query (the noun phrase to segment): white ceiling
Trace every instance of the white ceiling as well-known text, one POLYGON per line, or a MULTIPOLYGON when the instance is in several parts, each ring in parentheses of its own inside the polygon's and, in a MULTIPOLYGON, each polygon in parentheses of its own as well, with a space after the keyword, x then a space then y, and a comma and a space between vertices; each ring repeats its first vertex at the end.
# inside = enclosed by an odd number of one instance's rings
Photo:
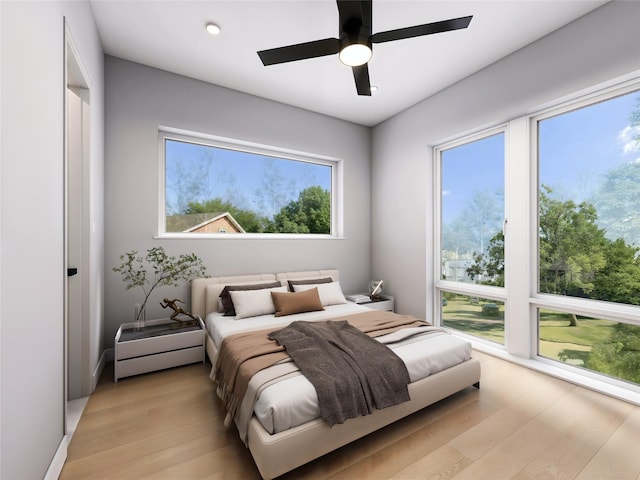
POLYGON ((242 0, 228 1, 90 0, 105 53, 125 59, 367 126, 373 126, 604 4, 603 0, 532 1, 522 0, 485 1, 373 0, 373 33, 468 15, 474 16, 468 29, 373 45, 374 55, 369 64, 371 84, 380 87, 371 97, 357 96, 351 70, 340 63, 336 55, 264 67, 256 53, 260 50, 338 36, 338 15, 335 0, 242 0), (204 31, 207 22, 214 22, 222 28, 222 34, 215 37, 204 31))

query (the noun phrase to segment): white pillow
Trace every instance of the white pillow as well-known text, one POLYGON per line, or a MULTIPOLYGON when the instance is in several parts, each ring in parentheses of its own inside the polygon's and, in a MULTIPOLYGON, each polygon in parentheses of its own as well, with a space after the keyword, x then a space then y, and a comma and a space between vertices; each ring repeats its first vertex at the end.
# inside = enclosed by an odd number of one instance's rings
POLYGON ((324 306, 347 303, 340 286, 340 282, 331 282, 322 284, 308 285, 304 284, 300 285, 293 285, 294 290, 295 292, 308 290, 313 288, 317 288, 321 303, 324 306))
POLYGON ((287 287, 283 286, 269 289, 229 291, 234 307, 236 315, 234 319, 239 319, 262 315, 271 314, 275 313, 275 307, 272 300, 271 291, 280 292, 287 292, 287 287))

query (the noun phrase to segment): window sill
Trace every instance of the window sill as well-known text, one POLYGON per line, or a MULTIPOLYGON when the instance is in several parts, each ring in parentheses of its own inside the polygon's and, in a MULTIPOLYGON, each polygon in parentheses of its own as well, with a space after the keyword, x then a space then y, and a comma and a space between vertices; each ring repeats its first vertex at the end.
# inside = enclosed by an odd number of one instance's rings
POLYGON ((345 240, 345 236, 322 235, 308 234, 244 234, 238 233, 226 234, 222 233, 216 234, 204 233, 200 234, 186 233, 188 234, 178 233, 169 233, 167 234, 154 235, 154 239, 167 240, 175 239, 186 240, 209 240, 213 239, 218 240, 345 240))
POLYGON ((497 347, 490 346, 483 343, 472 341, 473 349, 478 351, 531 369, 557 378, 582 387, 640 406, 640 388, 630 384, 627 386, 615 385, 595 377, 600 375, 596 373, 575 371, 573 368, 564 368, 559 365, 554 365, 556 362, 539 357, 528 359, 512 355, 497 347))

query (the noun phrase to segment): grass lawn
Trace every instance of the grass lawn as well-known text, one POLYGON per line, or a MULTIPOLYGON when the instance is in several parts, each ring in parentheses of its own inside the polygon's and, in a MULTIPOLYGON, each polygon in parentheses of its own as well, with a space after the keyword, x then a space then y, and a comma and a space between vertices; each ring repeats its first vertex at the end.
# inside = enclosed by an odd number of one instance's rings
POLYGON ((480 299, 472 304, 466 296, 456 296, 448 300, 448 304, 442 307, 443 322, 445 326, 459 330, 500 344, 504 344, 504 304, 491 300, 480 299), (499 306, 499 311, 497 315, 487 315, 482 313, 482 305, 486 303, 493 303, 499 306))
MULTIPOLYGON (((566 313, 542 310, 540 317, 540 355, 558 360, 560 352, 564 351, 568 358, 568 362, 577 365, 582 365, 594 344, 605 343, 613 333, 616 322, 590 318, 578 317, 577 326, 573 327, 569 326, 570 318, 566 313)), ((444 325, 504 345, 504 307, 502 303, 491 300, 480 299, 477 304, 471 303, 468 297, 459 295, 448 299, 448 304, 442 307, 444 325), (491 316, 482 314, 482 307, 483 303, 494 303, 500 307, 498 315, 491 316)))
MULTIPOLYGON (((539 321, 539 355, 554 360, 561 361, 573 366, 588 368, 624 380, 640 384, 637 365, 640 360, 640 326, 625 326, 628 333, 625 339, 625 351, 618 356, 618 361, 604 360, 601 352, 593 358, 591 354, 594 345, 608 344, 613 335, 620 341, 620 330, 617 322, 587 317, 577 317, 575 326, 570 326, 571 316, 562 312, 541 310, 539 321), (586 367, 587 359, 590 366, 586 367)), ((447 302, 442 307, 443 325, 504 345, 504 304, 492 300, 476 299, 472 302, 467 296, 447 295, 447 302), (491 309, 482 310, 482 305, 488 303, 495 304, 491 309), (499 306, 497 314, 493 313, 495 305, 499 306)))

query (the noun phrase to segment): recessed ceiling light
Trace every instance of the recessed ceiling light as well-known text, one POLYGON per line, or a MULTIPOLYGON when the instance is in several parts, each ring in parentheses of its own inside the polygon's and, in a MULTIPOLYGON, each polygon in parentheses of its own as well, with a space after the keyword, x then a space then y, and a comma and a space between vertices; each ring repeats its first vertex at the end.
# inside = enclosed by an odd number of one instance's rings
POLYGON ((221 30, 219 26, 213 23, 208 23, 206 26, 206 31, 212 35, 219 35, 221 32, 221 30))
POLYGON ((371 93, 374 93, 378 91, 380 89, 377 86, 373 85, 371 85, 370 89, 371 93))

